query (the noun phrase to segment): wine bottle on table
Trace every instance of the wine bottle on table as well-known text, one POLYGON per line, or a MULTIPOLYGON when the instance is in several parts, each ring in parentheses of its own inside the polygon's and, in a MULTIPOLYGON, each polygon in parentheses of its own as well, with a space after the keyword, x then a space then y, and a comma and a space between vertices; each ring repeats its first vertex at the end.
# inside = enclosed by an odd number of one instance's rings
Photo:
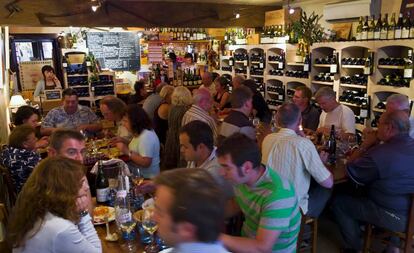
POLYGON ((331 129, 329 138, 327 143, 328 161, 329 164, 334 164, 336 160, 336 145, 335 130, 335 126, 333 125, 331 125, 331 129))
POLYGON ((98 204, 105 205, 107 204, 109 191, 109 184, 107 179, 104 174, 103 169, 103 164, 102 160, 99 160, 98 165, 98 170, 96 180, 96 201, 98 204))

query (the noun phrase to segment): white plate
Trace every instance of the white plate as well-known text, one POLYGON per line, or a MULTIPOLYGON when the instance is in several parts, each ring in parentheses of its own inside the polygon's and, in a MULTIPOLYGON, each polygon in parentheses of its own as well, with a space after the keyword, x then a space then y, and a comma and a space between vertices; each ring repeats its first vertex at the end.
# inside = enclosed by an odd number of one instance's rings
POLYGON ((174 249, 172 248, 169 248, 165 249, 159 252, 160 253, 168 253, 172 251, 174 249))
MULTIPOLYGON (((114 221, 115 219, 115 209, 113 207, 105 206, 99 206, 94 208, 94 213, 97 208, 108 208, 108 212, 109 214, 108 218, 108 222, 114 221)), ((104 216, 97 216, 99 217, 94 216, 93 219, 93 223, 94 225, 98 225, 105 224, 104 216)))
POLYGON ((149 206, 153 206, 154 204, 154 198, 149 198, 151 199, 148 199, 145 201, 144 202, 142 205, 142 208, 145 209, 149 206))

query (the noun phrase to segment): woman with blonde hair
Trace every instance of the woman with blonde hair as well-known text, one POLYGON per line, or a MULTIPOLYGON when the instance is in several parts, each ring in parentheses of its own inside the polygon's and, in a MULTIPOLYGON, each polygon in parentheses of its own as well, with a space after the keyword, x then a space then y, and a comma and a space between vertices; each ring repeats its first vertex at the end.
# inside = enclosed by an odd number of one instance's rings
POLYGON ((89 188, 83 167, 79 162, 67 158, 59 157, 52 157, 44 160, 37 166, 28 179, 19 195, 11 216, 8 232, 9 240, 14 252, 102 252, 101 242, 91 221, 91 217, 87 211, 91 204, 87 194, 89 188))
POLYGON ((189 109, 193 102, 192 95, 189 89, 183 86, 179 86, 174 89, 171 97, 171 101, 172 105, 169 112, 168 119, 168 127, 165 146, 164 150, 163 161, 162 169, 170 169, 185 166, 185 162, 181 161, 180 156, 179 135, 179 131, 181 127, 182 118, 187 110, 189 109))
POLYGON ((166 135, 168 127, 168 116, 171 106, 171 100, 172 94, 174 90, 174 87, 170 85, 165 85, 161 90, 159 95, 162 99, 161 103, 155 111, 153 118, 154 130, 156 133, 159 139, 160 143, 164 145, 166 140, 166 135))

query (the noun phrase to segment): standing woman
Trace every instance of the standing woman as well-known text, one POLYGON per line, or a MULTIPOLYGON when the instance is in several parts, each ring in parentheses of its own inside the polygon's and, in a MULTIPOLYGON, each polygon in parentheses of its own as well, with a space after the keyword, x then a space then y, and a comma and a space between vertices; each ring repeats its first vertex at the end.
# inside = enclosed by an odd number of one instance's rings
POLYGON ((48 158, 40 163, 33 172, 27 181, 18 197, 16 204, 12 212, 8 230, 9 242, 12 244, 13 252, 29 252, 33 253, 48 252, 70 253, 75 252, 83 252, 98 253, 102 252, 101 243, 96 231, 91 221, 91 217, 87 211, 91 205, 90 200, 87 196, 89 189, 83 166, 78 162, 67 158, 59 157, 48 158))
POLYGON ((59 80, 56 76, 55 71, 53 67, 49 65, 46 65, 42 67, 41 72, 42 70, 43 79, 39 80, 36 86, 36 88, 34 92, 34 97, 37 97, 46 90, 61 89, 63 89, 59 80))
POLYGON ((168 117, 168 127, 165 146, 164 150, 163 161, 163 169, 170 169, 182 167, 186 165, 186 161, 181 161, 180 156, 179 135, 179 131, 181 127, 182 119, 185 113, 191 106, 193 102, 192 95, 189 89, 183 86, 177 86, 174 90, 171 96, 171 103, 172 105, 168 117))
POLYGON ((160 95, 163 100, 159 106, 155 111, 153 119, 154 127, 154 129, 159 139, 161 144, 165 145, 166 138, 166 134, 168 129, 168 115, 170 110, 171 104, 171 96, 174 90, 174 87, 170 85, 166 85, 160 90, 160 95))
POLYGON ((160 170, 160 144, 157 136, 152 127, 151 120, 144 110, 137 104, 128 105, 127 112, 122 121, 124 126, 132 133, 133 138, 128 145, 122 142, 117 143, 118 148, 125 154, 128 154, 131 160, 133 166, 140 168, 144 178, 152 178, 159 174, 160 170))

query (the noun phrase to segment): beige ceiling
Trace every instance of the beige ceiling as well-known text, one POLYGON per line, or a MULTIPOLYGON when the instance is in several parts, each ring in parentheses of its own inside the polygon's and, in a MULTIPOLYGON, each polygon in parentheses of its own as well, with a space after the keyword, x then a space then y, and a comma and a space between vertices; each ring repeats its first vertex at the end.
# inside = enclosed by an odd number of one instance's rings
POLYGON ((132 26, 151 27, 155 26, 174 27, 213 27, 242 26, 253 27, 262 26, 264 22, 264 12, 281 8, 282 0, 227 0, 223 1, 217 0, 169 0, 165 1, 147 0, 105 0, 96 13, 91 11, 91 2, 87 0, 1 0, 0 5, 0 24, 35 26, 86 26, 90 27, 97 26, 132 26), (240 12, 241 19, 234 19, 234 11, 240 12), (15 7, 20 11, 9 11, 15 7))

